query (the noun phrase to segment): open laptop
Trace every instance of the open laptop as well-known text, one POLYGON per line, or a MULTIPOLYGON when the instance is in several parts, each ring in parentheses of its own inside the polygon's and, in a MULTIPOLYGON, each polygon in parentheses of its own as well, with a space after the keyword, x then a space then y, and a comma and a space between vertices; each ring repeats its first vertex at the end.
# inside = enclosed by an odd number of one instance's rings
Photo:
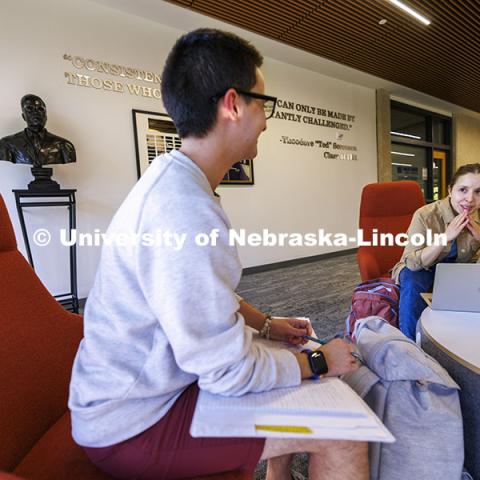
POLYGON ((437 264, 434 283, 432 299, 432 309, 437 310, 464 311, 465 312, 476 312, 480 313, 480 263, 442 263, 437 264))

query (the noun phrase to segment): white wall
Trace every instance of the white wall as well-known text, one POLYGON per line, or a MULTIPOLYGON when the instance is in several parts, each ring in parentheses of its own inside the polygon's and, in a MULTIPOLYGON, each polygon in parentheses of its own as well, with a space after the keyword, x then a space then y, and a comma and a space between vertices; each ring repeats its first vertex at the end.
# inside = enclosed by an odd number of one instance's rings
MULTIPOLYGON (((230 186, 219 188, 226 209, 230 216, 234 227, 260 232, 263 227, 275 232, 316 232, 320 227, 329 232, 344 232, 352 235, 358 224, 358 205, 362 186, 376 180, 375 94, 373 90, 332 79, 307 70, 268 59, 264 67, 267 84, 266 92, 301 104, 326 108, 356 115, 352 130, 344 133, 344 139, 339 143, 357 146, 358 161, 324 159, 325 149, 284 144, 280 140, 281 136, 310 141, 318 139, 335 142, 337 130, 300 123, 272 119, 267 122, 267 131, 260 137, 258 157, 254 162, 255 174, 255 188, 239 187, 233 190, 230 186)), ((339 250, 340 247, 246 247, 240 250, 245 266, 269 263, 339 250)))
MULTIPOLYGON (((78 160, 76 164, 54 166, 54 177, 63 188, 78 188, 78 230, 91 233, 95 228, 105 230, 113 214, 136 180, 135 154, 131 115, 132 108, 163 112, 162 101, 68 85, 64 76, 64 71, 74 71, 70 63, 62 58, 64 53, 160 72, 168 51, 182 31, 84 0, 2 0, 0 14, 3 20, 0 32, 0 57, 2 61, 2 88, 0 92, 0 138, 24 128, 18 100, 26 93, 36 93, 46 101, 48 113, 47 129, 72 141, 76 147, 78 160)), ((335 140, 335 130, 271 119, 259 143, 259 155, 255 162, 255 187, 219 187, 223 202, 235 228, 245 228, 252 232, 260 232, 264 227, 276 232, 315 232, 319 227, 334 232, 352 233, 356 226, 359 195, 363 184, 376 180, 375 125, 374 90, 340 81, 266 57, 264 71, 267 83, 267 93, 296 102, 332 109, 356 115, 354 126, 341 142, 358 146, 359 161, 327 160, 322 157, 323 151, 281 144, 281 135, 302 138, 335 140)), ((66 251, 54 243, 46 249, 34 249, 38 273, 52 293, 64 292, 66 283, 66 251)), ((0 163, 0 192, 6 200, 21 249, 23 245, 11 188, 25 188, 31 178, 28 166, 0 163)), ((317 254, 338 248, 246 248, 240 250, 245 267, 317 254)), ((84 247, 78 250, 79 289, 80 297, 86 296, 91 286, 99 257, 98 248, 84 247)), ((26 216, 30 232, 40 227, 57 228, 64 223, 66 213, 32 209, 26 216)))

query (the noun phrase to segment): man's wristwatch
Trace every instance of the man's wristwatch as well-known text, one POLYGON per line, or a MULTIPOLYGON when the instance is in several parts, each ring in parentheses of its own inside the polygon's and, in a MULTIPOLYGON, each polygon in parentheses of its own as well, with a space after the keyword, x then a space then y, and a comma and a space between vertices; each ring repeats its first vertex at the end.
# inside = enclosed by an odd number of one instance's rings
POLYGON ((315 377, 320 377, 321 375, 325 375, 328 371, 328 366, 324 354, 319 350, 315 350, 317 351, 312 351, 307 353, 309 365, 315 377))

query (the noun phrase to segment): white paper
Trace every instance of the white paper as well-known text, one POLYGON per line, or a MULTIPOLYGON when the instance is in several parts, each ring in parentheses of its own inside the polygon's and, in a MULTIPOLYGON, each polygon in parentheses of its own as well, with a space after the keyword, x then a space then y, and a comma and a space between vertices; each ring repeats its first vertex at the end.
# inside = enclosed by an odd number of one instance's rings
POLYGON ((239 397, 225 397, 201 391, 199 397, 198 406, 203 410, 209 409, 217 414, 220 410, 234 411, 249 410, 257 412, 286 413, 291 415, 302 414, 324 415, 339 414, 346 416, 366 416, 366 410, 362 403, 358 401, 358 396, 343 382, 336 378, 327 378, 322 380, 309 380, 303 381, 300 387, 295 387, 276 389, 267 392, 247 394, 239 397))
MULTIPOLYGON (((338 378, 327 378, 320 380, 307 380, 297 387, 277 389, 260 393, 251 393, 238 397, 227 397, 200 391, 190 431, 193 437, 254 437, 345 439, 370 441, 393 442, 394 438, 365 403, 351 388, 338 378)), ((271 348, 286 348, 298 351, 298 347, 263 339, 255 336, 255 341, 271 348)), ((311 347, 302 346, 301 348, 319 348, 316 343, 310 341, 311 347)))

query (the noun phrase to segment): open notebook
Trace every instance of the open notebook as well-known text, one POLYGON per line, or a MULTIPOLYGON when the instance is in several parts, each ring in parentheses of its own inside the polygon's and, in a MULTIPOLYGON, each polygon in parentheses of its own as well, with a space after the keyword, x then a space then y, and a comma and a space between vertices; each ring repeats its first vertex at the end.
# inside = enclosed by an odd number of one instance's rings
MULTIPOLYGON (((344 439, 386 442, 393 442, 394 438, 377 417, 357 394, 341 380, 336 378, 304 381, 299 387, 276 389, 268 392, 247 394, 240 397, 227 397, 200 391, 190 431, 193 437, 266 437, 344 439)), ((286 348, 283 344, 256 338, 255 341, 265 343, 274 348, 286 348)), ((313 343, 306 348, 319 347, 313 343)))

